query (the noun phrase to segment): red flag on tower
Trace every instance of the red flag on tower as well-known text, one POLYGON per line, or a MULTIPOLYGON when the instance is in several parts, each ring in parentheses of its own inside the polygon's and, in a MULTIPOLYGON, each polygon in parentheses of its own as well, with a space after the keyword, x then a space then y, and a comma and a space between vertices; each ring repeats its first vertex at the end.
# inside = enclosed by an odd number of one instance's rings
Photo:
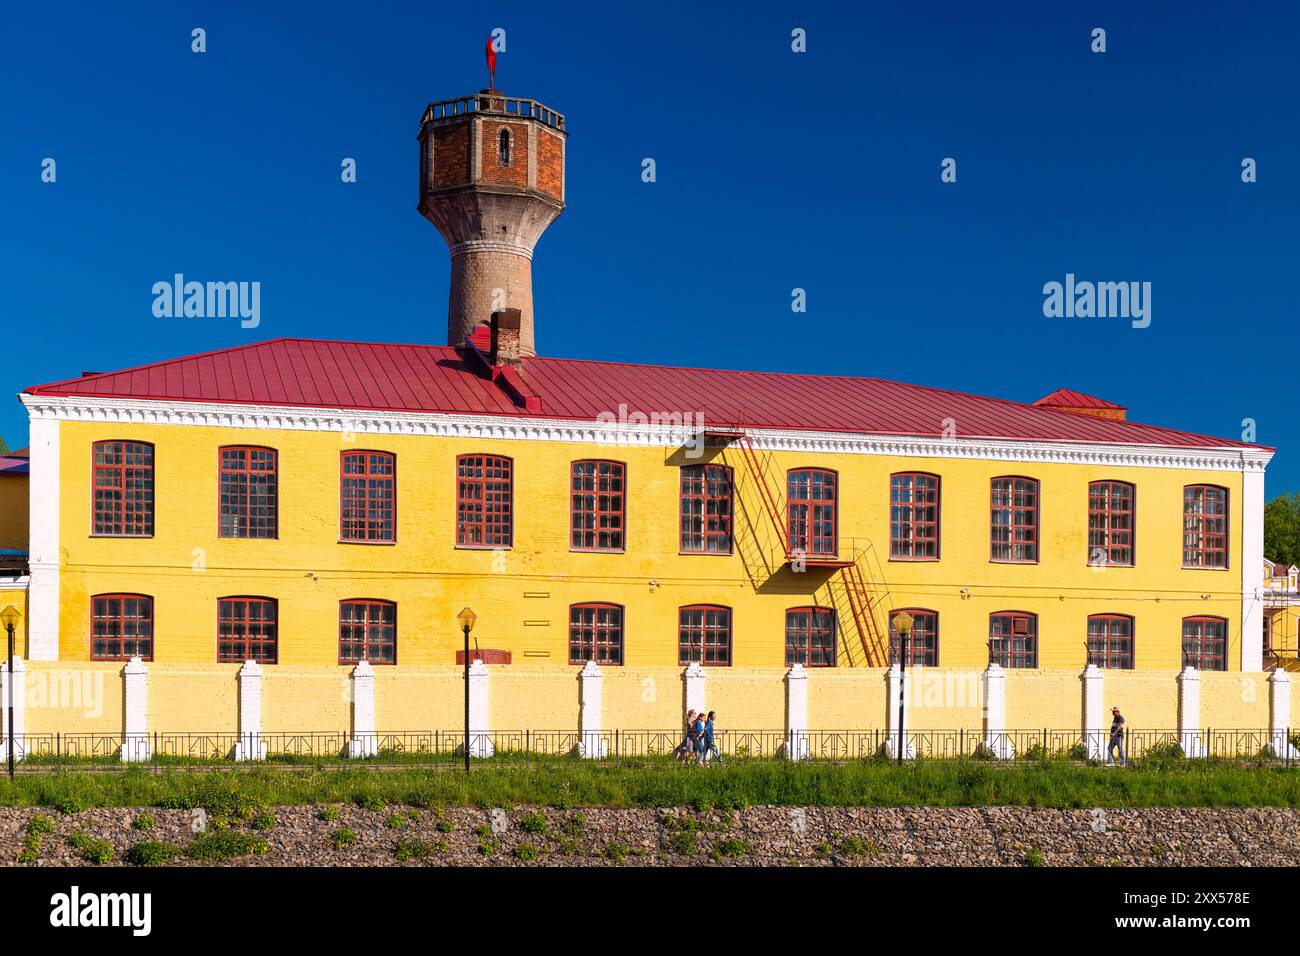
POLYGON ((496 59, 496 52, 493 45, 493 40, 490 36, 487 41, 485 50, 486 60, 490 73, 490 83, 489 88, 494 90, 494 82, 496 59))

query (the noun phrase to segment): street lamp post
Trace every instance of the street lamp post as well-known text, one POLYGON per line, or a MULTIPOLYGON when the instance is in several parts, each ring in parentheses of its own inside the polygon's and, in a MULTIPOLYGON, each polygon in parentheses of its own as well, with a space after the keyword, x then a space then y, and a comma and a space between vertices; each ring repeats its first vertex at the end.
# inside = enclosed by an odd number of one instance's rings
POLYGON ((464 641, 464 718, 465 722, 464 759, 466 773, 470 774, 470 755, 471 749, 470 726, 470 654, 469 643, 470 633, 476 620, 476 615, 470 608, 466 607, 458 614, 457 619, 462 626, 464 641))
POLYGON ((14 720, 14 699, 17 689, 14 672, 14 647, 16 626, 21 615, 11 604, 0 613, 0 619, 3 623, 7 634, 7 668, 9 688, 6 719, 8 766, 8 775, 11 782, 14 776, 14 759, 15 743, 14 720))
POLYGON ((907 659, 907 640, 912 628, 913 620, 910 614, 905 611, 900 611, 894 617, 893 622, 895 630, 899 637, 900 685, 900 693, 898 705, 898 745, 897 760, 901 764, 904 758, 905 741, 904 728, 905 704, 905 674, 907 659))

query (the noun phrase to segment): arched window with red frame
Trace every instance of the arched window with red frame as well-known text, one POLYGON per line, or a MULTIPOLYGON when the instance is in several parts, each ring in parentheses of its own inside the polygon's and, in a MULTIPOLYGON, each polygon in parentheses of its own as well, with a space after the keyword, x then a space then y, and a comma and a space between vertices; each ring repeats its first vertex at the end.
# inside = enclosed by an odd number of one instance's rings
POLYGON ((278 607, 275 599, 265 597, 233 596, 218 599, 218 663, 240 663, 246 660, 274 664, 278 659, 278 607))
POLYGON ((609 603, 584 603, 570 605, 569 640, 569 664, 583 664, 588 661, 594 661, 598 664, 620 665, 624 664, 624 607, 609 603))
POLYGON ((1039 559, 1039 482, 1031 478, 1012 476, 991 479, 991 560, 996 562, 1019 563, 1037 563, 1039 559))
POLYGON ((1227 620, 1221 617, 1205 616, 1195 616, 1182 619, 1182 651, 1184 664, 1203 671, 1227 671, 1227 620))
POLYGON ((512 548, 513 496, 513 482, 512 461, 509 457, 479 454, 468 454, 457 457, 457 547, 512 548))
POLYGON ((1005 668, 1034 668, 1038 667, 1037 615, 1019 611, 1004 611, 991 614, 989 620, 989 662, 998 664, 1005 668))
POLYGON ((1135 486, 1129 483, 1117 481, 1097 481, 1089 483, 1088 516, 1088 564, 1095 567, 1114 566, 1130 567, 1134 565, 1135 523, 1135 486))
POLYGON ((116 593, 94 595, 92 599, 91 660, 124 661, 137 656, 146 661, 153 661, 153 597, 141 594, 116 593))
POLYGON ((1208 485, 1189 485, 1184 488, 1183 523, 1183 566, 1187 568, 1210 569, 1228 569, 1229 536, 1228 492, 1225 488, 1208 485))
POLYGON ((154 445, 145 442, 118 440, 94 442, 92 449, 92 534, 97 536, 150 537, 154 535, 154 445))
POLYGON ((732 468, 714 464, 683 465, 680 469, 680 551, 685 554, 730 554, 732 550, 732 468))
POLYGON ((601 460, 580 460, 571 462, 571 550, 619 552, 625 550, 626 500, 626 466, 620 462, 601 460))
POLYGON ((732 609, 726 606, 710 605, 693 605, 679 608, 679 665, 685 666, 691 663, 699 663, 705 666, 730 666, 732 662, 732 609))
POLYGON ((895 617, 905 610, 912 620, 911 631, 906 640, 906 662, 908 667, 937 667, 939 660, 939 616, 937 611, 919 608, 901 608, 890 611, 890 635, 893 659, 898 661, 902 647, 902 641, 895 628, 895 617))
POLYGON ((902 560, 938 560, 940 536, 940 479, 931 473, 894 473, 890 479, 890 558, 902 560))
POLYGON ((359 543, 385 543, 395 541, 396 517, 396 467, 394 454, 380 451, 345 451, 341 456, 340 499, 340 538, 342 542, 359 543))
POLYGON ((806 606, 787 609, 785 628, 785 665, 801 664, 806 667, 835 667, 837 663, 837 622, 835 610, 825 607, 806 606))
POLYGON ((1087 663, 1109 669, 1134 669, 1134 619, 1128 615, 1103 614, 1089 616, 1087 622, 1087 663))
POLYGON ((355 663, 364 660, 371 664, 396 665, 397 627, 397 611, 395 602, 373 599, 350 599, 339 602, 339 664, 355 663))
POLYGON ((274 449, 255 446, 224 446, 219 449, 219 538, 275 539, 278 533, 278 456, 274 449))
POLYGON ((790 551, 813 556, 835 556, 838 551, 837 522, 837 474, 833 470, 814 468, 790 469, 787 474, 787 529, 790 551))

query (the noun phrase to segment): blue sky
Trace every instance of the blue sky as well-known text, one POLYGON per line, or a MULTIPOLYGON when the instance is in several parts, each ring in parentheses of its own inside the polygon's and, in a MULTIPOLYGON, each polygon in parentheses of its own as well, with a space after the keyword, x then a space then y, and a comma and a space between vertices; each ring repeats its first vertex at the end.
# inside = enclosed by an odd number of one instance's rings
MULTIPOLYGON (((539 242, 534 267, 538 348, 545 354, 671 364, 881 376, 1028 401, 1064 385, 1128 405, 1132 419, 1236 438, 1253 418, 1259 442, 1277 446, 1267 494, 1300 489, 1294 386, 1300 91, 1293 45, 1300 19, 1292 5, 1129 3, 874 4, 850 10, 825 4, 220 4, 8 4, 0 14, 0 201, 8 389, 283 335, 443 343, 449 258, 437 231, 416 213, 417 124, 426 102, 466 94, 485 85, 482 45, 493 27, 507 31, 497 85, 509 94, 533 97, 568 115, 568 209, 539 242), (252 331, 229 319, 155 319, 150 287, 178 272, 195 279, 260 281, 262 324, 252 331), (1045 319, 1042 286, 1070 272, 1085 280, 1151 282, 1151 327, 1137 330, 1124 319, 1045 319), (358 183, 340 182, 341 158, 357 159, 358 183), (1090 52, 1092 28, 1107 29, 1107 53, 1090 52), (1258 183, 1241 182, 1242 158, 1258 161, 1258 183), (957 159, 957 183, 939 181, 943 158, 957 159), (207 53, 190 52, 192 28, 207 30, 207 53), (57 183, 40 182, 43 158, 57 160, 57 183), (791 312, 791 289, 806 289, 807 312, 791 312), (807 30, 807 53, 791 52, 793 28, 807 30), (656 160, 657 182, 641 182, 643 158, 656 160)), ((13 447, 27 442, 21 405, 0 401, 0 432, 13 447)))

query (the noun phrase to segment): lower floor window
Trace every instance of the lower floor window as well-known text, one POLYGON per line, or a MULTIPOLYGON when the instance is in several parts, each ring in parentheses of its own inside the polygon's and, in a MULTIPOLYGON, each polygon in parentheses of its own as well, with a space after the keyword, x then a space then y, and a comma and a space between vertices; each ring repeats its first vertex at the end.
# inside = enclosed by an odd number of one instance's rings
POLYGON ((135 594, 96 595, 92 600, 91 658, 97 660, 128 660, 136 655, 147 661, 153 660, 153 644, 152 597, 135 594))
POLYGON ((1088 664, 1110 669, 1132 669, 1134 665, 1134 630, 1132 617, 1117 615, 1096 615, 1088 618, 1087 642, 1088 664))
POLYGON ((787 610, 785 628, 785 661, 787 665, 799 664, 809 667, 834 667, 836 663, 836 618, 834 609, 818 607, 800 607, 787 610))
POLYGON ((990 615, 989 640, 989 661, 1005 668, 1037 668, 1037 615, 1020 612, 1000 612, 990 615))
POLYGON ((218 661, 236 663, 251 660, 261 663, 276 663, 278 644, 277 609, 275 600, 266 598, 237 597, 218 599, 218 661))
POLYGON ((396 606, 393 602, 368 600, 349 600, 340 602, 339 646, 339 663, 349 663, 365 660, 372 664, 396 664, 396 606))
POLYGON ((592 660, 599 664, 621 665, 624 661, 623 652, 623 607, 611 604, 583 604, 570 606, 569 648, 569 664, 579 664, 592 660))
POLYGON ((890 612, 890 637, 895 651, 894 660, 898 659, 898 652, 902 650, 903 643, 895 628, 895 617, 904 611, 912 618, 911 630, 906 640, 906 665, 912 667, 937 667, 939 658, 938 641, 938 613, 934 611, 910 608, 890 612))
POLYGON ((703 605, 679 608, 679 665, 685 665, 695 662, 708 666, 729 666, 731 662, 731 608, 718 606, 703 605))
POLYGON ((1184 664, 1205 671, 1227 671, 1227 621, 1221 618, 1195 617, 1183 619, 1182 645, 1184 664))

